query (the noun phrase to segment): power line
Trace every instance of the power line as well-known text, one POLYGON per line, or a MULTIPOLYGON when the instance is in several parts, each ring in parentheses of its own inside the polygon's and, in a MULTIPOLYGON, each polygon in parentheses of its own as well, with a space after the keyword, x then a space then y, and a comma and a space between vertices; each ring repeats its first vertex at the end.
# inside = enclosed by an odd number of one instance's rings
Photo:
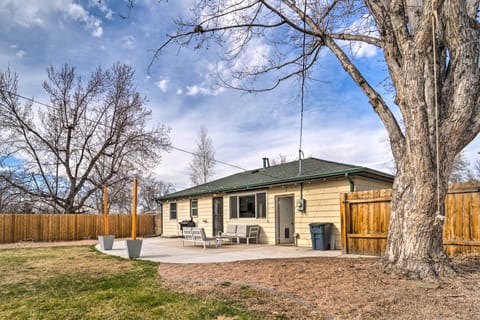
MULTIPOLYGON (((47 108, 54 109, 54 107, 50 105, 32 98, 30 98, 20 94, 4 89, 0 89, 0 90, 9 94, 34 103, 47 107, 47 108)), ((218 163, 237 169, 239 169, 243 171, 248 171, 248 169, 232 164, 220 160, 214 159, 215 162, 218 163)), ((172 149, 196 156, 203 156, 199 154, 191 151, 190 151, 171 145, 167 146, 172 149)), ((104 124, 97 121, 92 120, 86 117, 81 117, 82 119, 92 123, 98 124, 99 126, 103 126, 108 128, 108 126, 104 124)))
MULTIPOLYGON (((30 98, 20 94, 4 89, 0 88, 0 90, 9 94, 20 98, 46 107, 50 109, 54 109, 53 106, 37 100, 33 98, 30 98)), ((170 144, 166 147, 172 149, 192 155, 202 157, 202 155, 170 144)), ((213 159, 214 162, 218 163, 237 169, 244 171, 248 171, 250 170, 221 160, 213 159)), ((79 116, 84 120, 89 122, 94 123, 99 126, 102 126, 108 128, 108 126, 98 121, 95 121, 84 116, 79 116)), ((259 171, 259 173, 265 176, 275 179, 281 179, 281 177, 278 177, 265 172, 259 171)), ((298 160, 301 161, 301 159, 298 160)))
MULTIPOLYGON (((214 162, 229 166, 234 168, 239 169, 243 171, 248 171, 248 169, 235 165, 222 161, 221 160, 213 159, 214 162)), ((171 145, 169 147, 172 149, 186 153, 191 155, 198 156, 203 156, 199 154, 191 151, 190 151, 171 145)))

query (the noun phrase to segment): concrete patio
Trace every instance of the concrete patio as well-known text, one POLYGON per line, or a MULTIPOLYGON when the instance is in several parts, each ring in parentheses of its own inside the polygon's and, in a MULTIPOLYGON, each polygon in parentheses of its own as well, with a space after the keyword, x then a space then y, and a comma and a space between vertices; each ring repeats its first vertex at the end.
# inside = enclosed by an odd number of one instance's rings
MULTIPOLYGON (((224 244, 216 249, 214 245, 204 249, 200 242, 195 246, 190 242, 185 242, 185 247, 181 238, 169 238, 155 237, 153 238, 144 238, 139 260, 140 259, 166 263, 210 263, 229 262, 246 260, 267 259, 292 258, 319 257, 359 257, 355 255, 345 255, 339 250, 313 250, 310 248, 290 246, 279 246, 260 244, 224 244)), ((99 243, 95 246, 98 250, 107 254, 121 257, 128 258, 126 246, 124 239, 115 240, 112 250, 101 251, 99 243)))

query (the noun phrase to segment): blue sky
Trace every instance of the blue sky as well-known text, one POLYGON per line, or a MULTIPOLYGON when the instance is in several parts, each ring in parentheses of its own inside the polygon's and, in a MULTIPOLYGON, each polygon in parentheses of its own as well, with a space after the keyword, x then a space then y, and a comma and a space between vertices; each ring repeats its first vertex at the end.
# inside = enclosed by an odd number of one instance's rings
MULTIPOLYGON (((166 34, 175 32, 174 18, 187 14, 193 0, 177 0, 160 3, 156 0, 137 0, 127 20, 121 17, 129 14, 126 2, 117 0, 88 1, 56 0, 1 0, 0 8, 0 67, 3 72, 8 66, 17 72, 20 78, 19 93, 48 103, 41 84, 46 78, 46 66, 58 67, 65 63, 75 66, 85 79, 98 65, 107 68, 117 61, 133 65, 136 70, 136 82, 138 90, 148 97, 148 106, 153 112, 153 123, 165 124, 171 128, 171 141, 174 146, 194 152, 200 126, 205 124, 213 141, 217 159, 243 168, 252 169, 262 166, 262 157, 276 158, 281 153, 294 160, 298 155, 300 116, 299 86, 297 82, 286 83, 274 91, 257 94, 248 94, 216 86, 217 74, 225 71, 214 45, 207 50, 183 49, 179 52, 177 47, 170 46, 154 63, 148 74, 147 69, 155 50, 166 38, 166 34)), ((323 81, 309 83, 306 91, 303 140, 304 155, 329 160, 365 166, 385 171, 391 166, 391 156, 385 129, 363 95, 329 55, 325 55, 315 72, 315 76, 323 81)), ((174 184, 177 190, 190 186, 188 174, 191 155, 174 150, 163 154, 155 171, 161 179, 174 184)), ((379 85, 385 71, 380 62, 380 52, 368 48, 358 58, 373 85, 379 85)), ((468 159, 477 160, 480 143, 478 138, 464 150, 468 159)), ((238 172, 233 168, 218 163, 215 169, 215 178, 238 172)), ((257 50, 268 48, 258 45, 257 50)), ((256 60, 255 55, 245 58, 256 60)))

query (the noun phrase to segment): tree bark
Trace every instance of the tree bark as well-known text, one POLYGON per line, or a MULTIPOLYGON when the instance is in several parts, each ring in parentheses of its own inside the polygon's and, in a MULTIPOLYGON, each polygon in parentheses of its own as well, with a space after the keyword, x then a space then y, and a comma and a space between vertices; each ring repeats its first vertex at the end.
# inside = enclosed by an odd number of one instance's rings
POLYGON ((383 259, 384 265, 387 271, 404 274, 410 277, 425 279, 435 279, 455 272, 453 265, 444 251, 442 238, 443 232, 445 188, 442 188, 440 197, 442 201, 439 209, 437 205, 437 198, 435 178, 435 172, 430 172, 431 179, 419 179, 418 171, 413 167, 409 165, 410 161, 405 159, 403 166, 398 170, 393 189, 392 207, 389 228, 387 246, 383 259))

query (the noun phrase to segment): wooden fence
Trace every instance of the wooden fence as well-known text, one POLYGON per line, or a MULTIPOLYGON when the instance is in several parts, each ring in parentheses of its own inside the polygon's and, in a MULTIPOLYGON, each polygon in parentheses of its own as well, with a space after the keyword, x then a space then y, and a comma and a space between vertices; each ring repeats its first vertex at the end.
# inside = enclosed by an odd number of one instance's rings
MULTIPOLYGON (((342 227, 341 233, 342 247, 345 253, 381 256, 385 250, 391 208, 392 190, 390 189, 343 193, 340 200, 342 227)), ((461 254, 480 254, 480 182, 451 184, 445 201, 446 209, 446 216, 443 233, 444 248, 448 255, 461 254)))
MULTIPOLYGON (((51 241, 65 241, 91 239, 96 239, 99 235, 103 235, 103 215, 67 214, 0 214, 0 243, 13 243, 21 241, 36 241, 40 242, 51 241)), ((131 215, 111 214, 109 217, 109 233, 118 238, 127 237, 131 237, 131 215)), ((137 215, 137 236, 154 235, 154 215, 137 215)))

